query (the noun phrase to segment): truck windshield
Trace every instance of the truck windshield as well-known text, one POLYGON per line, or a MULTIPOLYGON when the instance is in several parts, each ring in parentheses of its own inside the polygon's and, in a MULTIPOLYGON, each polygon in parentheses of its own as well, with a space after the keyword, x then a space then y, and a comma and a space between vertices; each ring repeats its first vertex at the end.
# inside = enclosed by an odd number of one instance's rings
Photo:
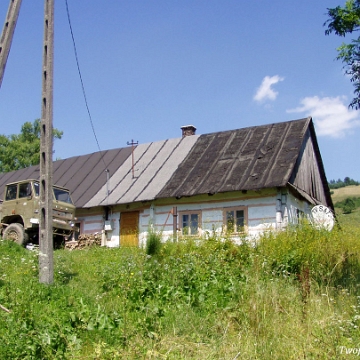
POLYGON ((63 189, 55 188, 54 189, 54 195, 56 200, 64 202, 71 204, 72 204, 72 201, 69 192, 63 189))
MULTIPOLYGON (((65 202, 70 204, 74 204, 73 203, 68 190, 67 192, 67 190, 54 187, 53 190, 55 199, 59 201, 65 202)), ((40 192, 40 186, 38 182, 34 182, 34 187, 36 196, 39 196, 40 192)))

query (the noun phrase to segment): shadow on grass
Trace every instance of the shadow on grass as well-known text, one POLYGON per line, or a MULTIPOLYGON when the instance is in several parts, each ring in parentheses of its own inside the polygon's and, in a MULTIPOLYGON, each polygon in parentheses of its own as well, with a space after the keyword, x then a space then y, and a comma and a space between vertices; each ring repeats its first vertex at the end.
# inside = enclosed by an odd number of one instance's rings
POLYGON ((61 271, 57 273, 56 276, 57 281, 58 281, 63 284, 67 284, 75 277, 79 275, 77 272, 63 271, 61 271))

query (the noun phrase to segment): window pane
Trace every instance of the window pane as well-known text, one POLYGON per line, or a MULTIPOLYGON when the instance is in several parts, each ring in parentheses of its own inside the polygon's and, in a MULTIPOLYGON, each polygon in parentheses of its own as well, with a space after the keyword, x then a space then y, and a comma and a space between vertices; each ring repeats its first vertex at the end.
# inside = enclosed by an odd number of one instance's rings
POLYGON ((191 214, 191 226, 190 231, 191 235, 196 235, 198 232, 198 214, 191 214))
POLYGON ((54 195, 56 200, 64 202, 71 204, 72 204, 71 198, 69 192, 65 190, 57 188, 54 188, 54 195))
POLYGON ((242 210, 237 210, 236 213, 236 223, 237 231, 242 231, 244 226, 244 211, 242 210))
POLYGON ((23 183, 19 185, 19 198, 23 198, 26 197, 31 196, 31 184, 29 183, 23 183))
POLYGON ((232 232, 234 232, 234 211, 227 211, 226 214, 226 221, 227 231, 232 232))
POLYGON ((6 196, 6 200, 12 200, 16 199, 17 191, 17 185, 15 184, 16 185, 11 185, 7 187, 6 196))
POLYGON ((187 215, 183 214, 185 215, 182 215, 182 232, 185 236, 186 235, 188 234, 189 224, 189 215, 185 214, 187 215))
POLYGON ((34 184, 35 191, 35 195, 38 196, 39 196, 40 191, 39 184, 40 183, 36 182, 34 184))

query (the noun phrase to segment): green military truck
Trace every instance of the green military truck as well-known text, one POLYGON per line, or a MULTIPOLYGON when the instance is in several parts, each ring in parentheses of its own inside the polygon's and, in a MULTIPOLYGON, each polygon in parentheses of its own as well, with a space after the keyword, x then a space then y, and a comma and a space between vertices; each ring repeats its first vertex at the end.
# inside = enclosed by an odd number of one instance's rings
MULTIPOLYGON (((17 182, 10 183, 5 186, 3 199, 0 204, 1 231, 3 239, 9 239, 14 241, 21 245, 24 245, 29 242, 38 243, 39 235, 39 228, 40 208, 39 204, 40 198, 40 185, 38 180, 24 180, 17 182)), ((75 229, 74 225, 75 217, 75 207, 72 201, 69 190, 55 185, 53 188, 53 210, 52 208, 54 242, 58 243, 70 237, 75 229)))

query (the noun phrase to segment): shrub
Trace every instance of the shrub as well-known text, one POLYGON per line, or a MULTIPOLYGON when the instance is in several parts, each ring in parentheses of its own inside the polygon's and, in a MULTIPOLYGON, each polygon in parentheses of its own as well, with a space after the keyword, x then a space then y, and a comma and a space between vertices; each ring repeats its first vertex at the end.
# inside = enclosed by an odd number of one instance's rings
POLYGON ((344 202, 343 211, 344 214, 348 214, 352 212, 355 208, 355 202, 350 198, 346 198, 344 202))
POLYGON ((159 232, 156 232, 152 230, 150 230, 148 234, 146 245, 146 254, 149 255, 154 256, 152 255, 157 255, 161 252, 160 251, 162 244, 161 240, 162 236, 163 235, 159 232))
MULTIPOLYGON (((341 201, 336 202, 334 205, 337 209, 338 208, 344 209, 344 207, 348 207, 350 206, 351 211, 358 207, 360 207, 360 197, 347 197, 347 198, 341 201)), ((343 209, 344 213, 347 213, 344 211, 343 209)))

